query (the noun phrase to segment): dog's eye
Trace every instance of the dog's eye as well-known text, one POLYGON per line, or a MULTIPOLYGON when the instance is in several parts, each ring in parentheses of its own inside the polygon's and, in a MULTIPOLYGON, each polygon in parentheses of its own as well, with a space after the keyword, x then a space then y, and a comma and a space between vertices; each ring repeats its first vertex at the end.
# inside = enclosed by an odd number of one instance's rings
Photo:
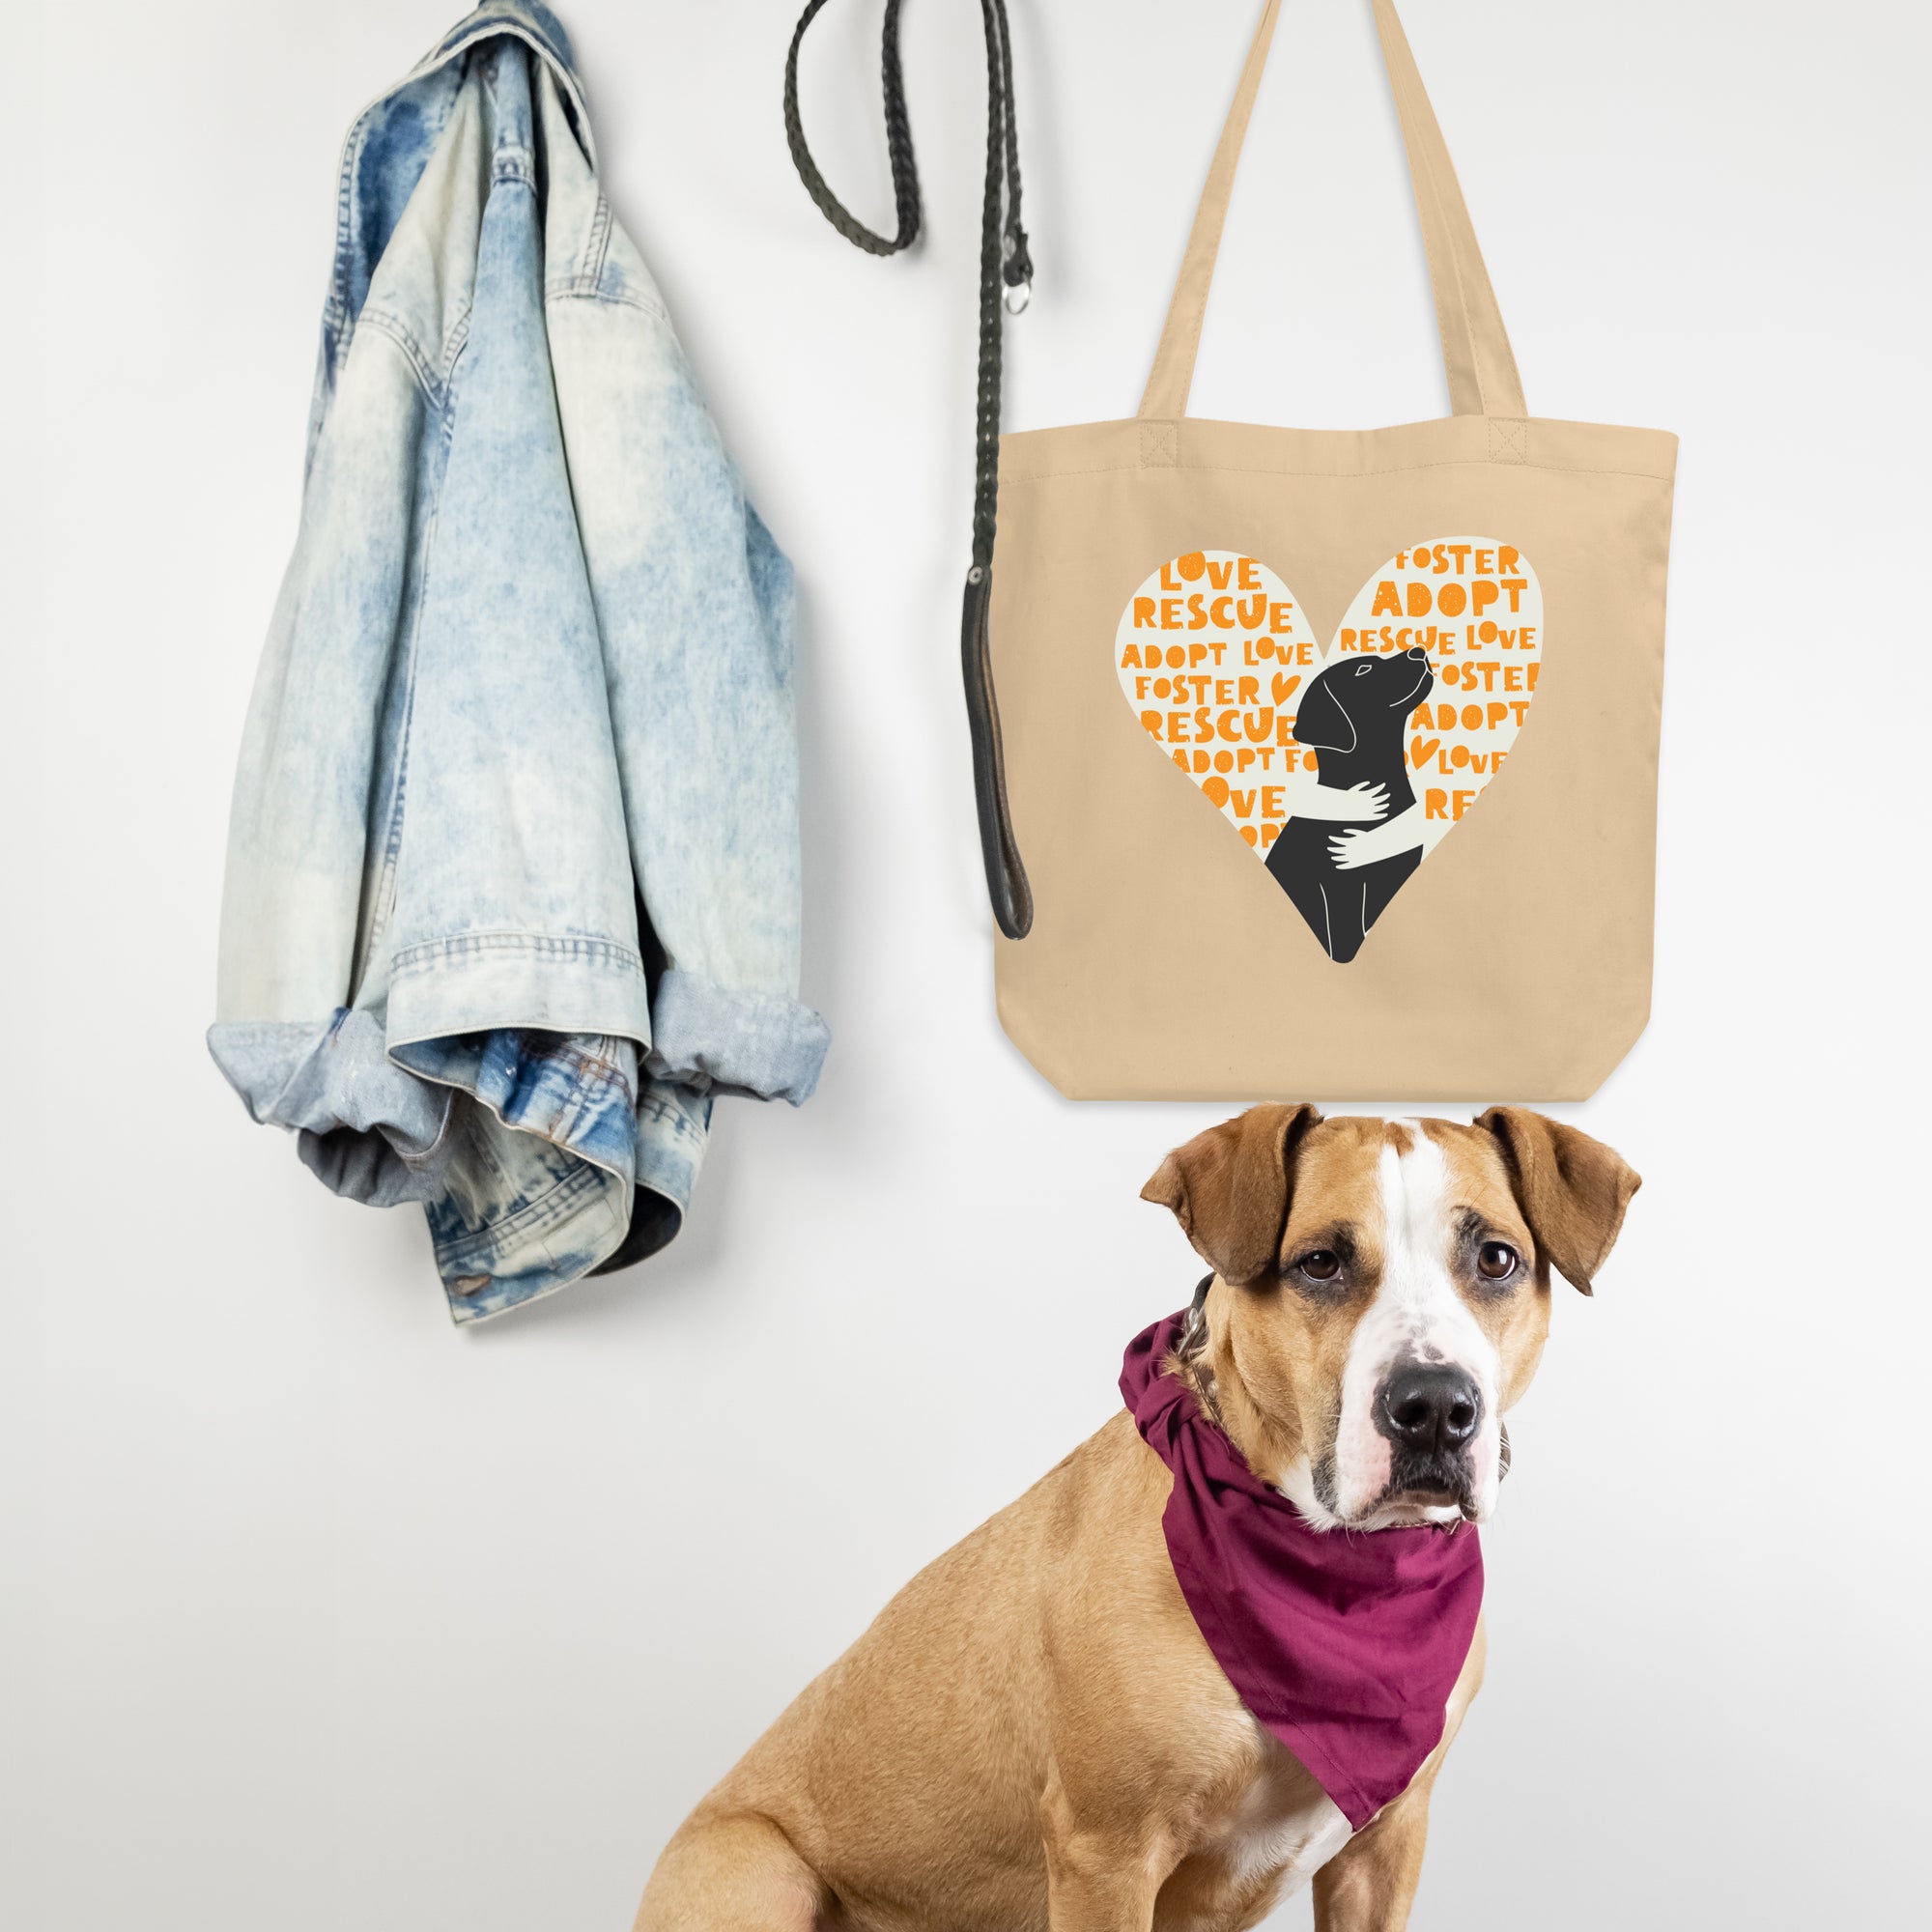
POLYGON ((1478 1252, 1477 1263, 1480 1273, 1488 1280, 1498 1281, 1506 1279, 1516 1271, 1520 1259, 1516 1250, 1505 1242, 1492 1240, 1483 1243, 1478 1252))
POLYGON ((1312 1280, 1325 1282, 1333 1280, 1341 1270, 1340 1257, 1331 1250, 1320 1249, 1304 1255, 1295 1263, 1297 1270, 1312 1280))
POLYGON ((1358 677, 1369 673, 1371 665, 1365 662, 1357 665, 1353 673, 1358 677))

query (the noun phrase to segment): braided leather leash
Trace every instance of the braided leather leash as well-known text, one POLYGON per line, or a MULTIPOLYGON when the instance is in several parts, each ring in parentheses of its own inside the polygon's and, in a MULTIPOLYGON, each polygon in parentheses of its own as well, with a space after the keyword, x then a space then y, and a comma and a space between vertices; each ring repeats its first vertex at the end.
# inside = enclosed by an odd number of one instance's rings
MULTIPOLYGON (((961 650, 980 840, 991 904, 1001 931, 1015 941, 1027 935, 1033 921, 1033 898, 1013 832, 1006 791, 1000 726, 990 661, 988 615, 996 522, 1002 358, 1001 283, 1012 313, 1021 312, 1030 295, 1033 268, 1023 226, 1009 38, 1005 0, 980 0, 987 50, 988 139, 981 238, 973 546, 962 609, 961 650)), ((897 39, 900 0, 886 0, 881 69, 887 139, 898 231, 889 240, 859 222, 833 194, 808 150, 798 107, 797 70, 801 41, 826 0, 809 0, 792 38, 785 65, 783 107, 789 149, 805 187, 833 226, 856 245, 881 257, 903 251, 917 239, 923 214, 903 90, 897 39)))

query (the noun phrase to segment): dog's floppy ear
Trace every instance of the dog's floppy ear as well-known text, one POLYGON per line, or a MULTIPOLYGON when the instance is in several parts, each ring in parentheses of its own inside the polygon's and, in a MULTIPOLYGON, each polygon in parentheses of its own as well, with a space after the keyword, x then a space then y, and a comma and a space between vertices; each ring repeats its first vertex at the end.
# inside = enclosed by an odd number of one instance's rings
POLYGON ((1336 695, 1333 676, 1324 674, 1315 679, 1298 708, 1292 733, 1295 741, 1306 748, 1350 753, 1358 748, 1358 735, 1352 721, 1336 695))
POLYGON ((1641 1184, 1640 1177, 1612 1150, 1572 1126, 1521 1108, 1496 1107, 1482 1115, 1475 1124, 1490 1131, 1499 1143, 1520 1207, 1542 1256, 1582 1293, 1592 1293, 1592 1279, 1617 1238, 1629 1202, 1641 1184))
POLYGON ((1171 1208, 1198 1253, 1227 1280, 1240 1284, 1255 1281, 1274 1266, 1289 1208, 1294 1144, 1321 1117, 1314 1106, 1264 1104, 1205 1132, 1169 1154, 1142 1191, 1142 1198, 1171 1208))

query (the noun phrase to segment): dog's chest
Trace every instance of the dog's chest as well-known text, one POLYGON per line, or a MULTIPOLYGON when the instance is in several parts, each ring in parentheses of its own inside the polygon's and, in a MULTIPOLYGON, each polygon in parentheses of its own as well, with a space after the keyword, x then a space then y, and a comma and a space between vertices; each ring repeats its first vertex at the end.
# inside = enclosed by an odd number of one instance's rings
POLYGON ((1251 1731, 1253 1772, 1213 1814, 1201 1820, 1187 1873, 1175 1899, 1203 1909, 1156 1920, 1161 1928, 1216 1924, 1223 1911, 1236 1910, 1269 1892, 1280 1898, 1299 1889, 1348 1842, 1351 1829, 1346 1816, 1293 1756, 1243 1711, 1240 1721, 1251 1731))

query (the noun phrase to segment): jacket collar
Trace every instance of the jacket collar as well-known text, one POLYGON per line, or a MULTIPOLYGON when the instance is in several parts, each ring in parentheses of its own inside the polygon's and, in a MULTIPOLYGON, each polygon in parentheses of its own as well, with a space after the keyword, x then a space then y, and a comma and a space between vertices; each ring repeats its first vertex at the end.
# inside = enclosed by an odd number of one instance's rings
POLYGON ((554 68, 568 103, 579 138, 593 171, 597 162, 588 115, 570 40, 559 19, 538 0, 487 0, 455 24, 409 74, 399 88, 462 57, 470 47, 496 37, 508 36, 523 40, 554 68))
POLYGON ((500 33, 514 33, 526 40, 562 71, 575 73, 574 53, 566 31, 556 16, 537 0, 487 0, 451 28, 422 64, 425 68, 440 65, 477 41, 500 33))

